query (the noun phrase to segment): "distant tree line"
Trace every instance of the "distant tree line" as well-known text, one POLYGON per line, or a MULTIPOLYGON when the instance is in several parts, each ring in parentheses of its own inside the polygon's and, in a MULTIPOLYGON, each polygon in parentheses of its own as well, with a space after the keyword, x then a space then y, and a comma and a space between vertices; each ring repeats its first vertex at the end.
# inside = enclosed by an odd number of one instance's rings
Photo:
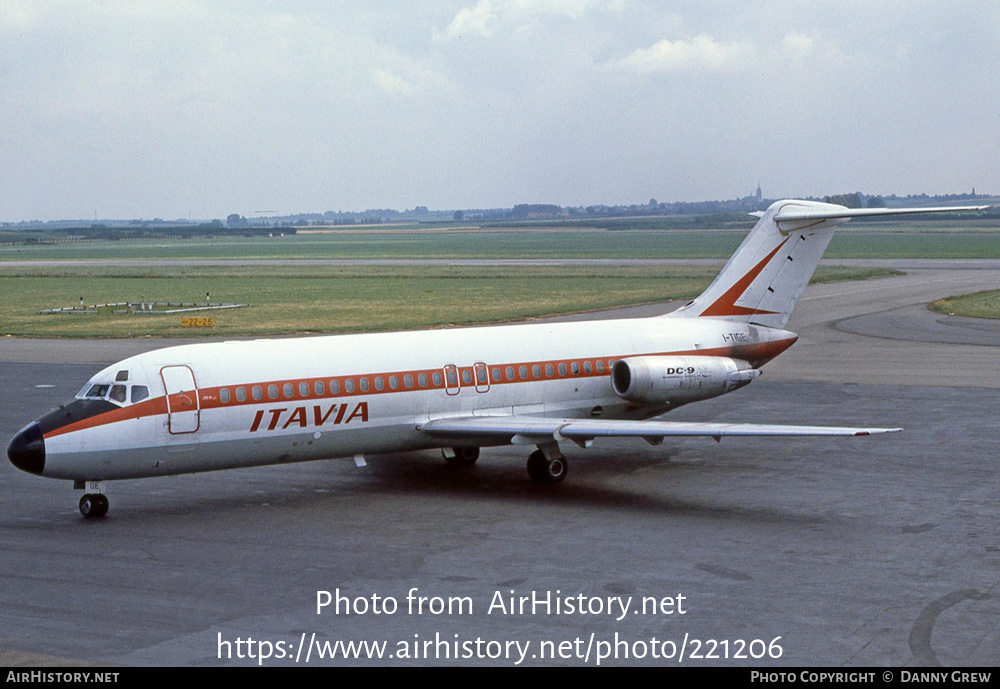
POLYGON ((172 226, 166 225, 152 227, 144 226, 130 226, 112 227, 102 224, 95 224, 88 227, 64 227, 38 231, 0 232, 0 243, 16 243, 33 244, 59 241, 82 240, 109 240, 113 241, 145 239, 241 236, 266 236, 276 233, 295 234, 296 229, 292 227, 249 227, 237 228, 225 227, 218 219, 208 223, 172 226))
MULTIPOLYGON (((639 227, 697 227, 703 225, 739 227, 747 223, 747 213, 764 210, 775 200, 762 198, 758 190, 757 194, 737 199, 693 202, 659 202, 654 198, 643 204, 615 205, 563 206, 541 203, 518 204, 510 208, 433 211, 422 205, 402 211, 391 209, 371 209, 364 211, 329 211, 249 219, 237 213, 229 214, 224 222, 220 220, 198 223, 188 221, 144 220, 102 221, 88 225, 80 221, 27 221, 15 223, 0 223, 0 242, 63 241, 70 238, 115 240, 163 237, 225 236, 258 236, 278 232, 294 234, 296 228, 312 226, 348 226, 411 222, 426 223, 470 222, 485 225, 531 223, 535 226, 543 226, 547 223, 560 223, 564 226, 639 227)), ((803 198, 837 204, 852 208, 866 208, 983 203, 984 196, 970 194, 887 196, 865 194, 858 192, 803 198)), ((992 209, 982 215, 987 218, 993 218, 999 211, 992 209)), ((985 197, 988 204, 995 197, 985 197)))

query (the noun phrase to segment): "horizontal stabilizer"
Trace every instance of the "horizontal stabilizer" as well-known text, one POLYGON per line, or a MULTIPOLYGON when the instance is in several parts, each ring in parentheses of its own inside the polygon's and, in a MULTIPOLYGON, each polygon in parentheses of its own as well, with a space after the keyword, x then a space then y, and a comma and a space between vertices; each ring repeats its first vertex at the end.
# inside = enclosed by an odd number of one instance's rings
POLYGON ((832 211, 800 211, 798 207, 792 205, 790 212, 780 211, 774 218, 777 222, 786 221, 815 220, 825 219, 865 217, 947 212, 958 212, 982 210, 989 208, 989 206, 939 207, 907 208, 892 209, 886 208, 843 209, 832 211))
POLYGON ((826 209, 807 209, 802 206, 789 205, 782 208, 772 218, 781 232, 790 232, 810 227, 826 221, 833 221, 837 220, 846 221, 853 218, 907 215, 934 213, 976 211, 985 209, 990 206, 933 207, 888 209, 890 208, 846 208, 827 205, 826 209))

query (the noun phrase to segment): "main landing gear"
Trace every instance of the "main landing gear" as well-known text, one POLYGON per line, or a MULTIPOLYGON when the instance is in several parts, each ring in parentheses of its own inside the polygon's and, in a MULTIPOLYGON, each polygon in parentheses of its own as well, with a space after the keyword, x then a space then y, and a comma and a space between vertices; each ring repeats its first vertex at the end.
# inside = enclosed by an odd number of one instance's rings
POLYGON ((74 488, 79 489, 83 489, 97 492, 89 492, 83 495, 79 503, 79 510, 84 518, 95 518, 105 516, 109 508, 109 501, 105 494, 104 496, 102 482, 98 481, 74 481, 74 488))
POLYGON ((567 460, 559 451, 558 446, 554 444, 541 446, 530 455, 527 461, 527 471, 532 480, 539 483, 556 483, 561 481, 565 478, 568 468, 567 460))
MULTIPOLYGON (((559 450, 558 445, 553 442, 539 445, 537 450, 530 455, 527 461, 527 470, 529 475, 535 482, 548 484, 560 482, 565 478, 568 468, 568 464, 566 459, 559 450)), ((479 457, 480 451, 479 447, 472 446, 443 448, 442 455, 449 466, 458 467, 466 467, 474 465, 479 457)))
POLYGON ((475 446, 460 447, 448 448, 441 450, 445 460, 449 466, 460 467, 466 467, 471 466, 476 463, 480 455, 480 448, 475 446))

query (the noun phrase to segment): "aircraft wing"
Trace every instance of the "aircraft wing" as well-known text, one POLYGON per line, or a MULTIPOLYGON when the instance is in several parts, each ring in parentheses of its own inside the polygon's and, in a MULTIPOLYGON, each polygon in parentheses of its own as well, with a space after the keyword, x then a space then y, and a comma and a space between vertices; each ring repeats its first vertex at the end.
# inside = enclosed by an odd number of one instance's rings
POLYGON ((436 419, 420 425, 419 430, 436 437, 475 439, 482 438, 497 440, 505 439, 514 444, 531 444, 568 439, 587 447, 596 437, 640 437, 653 444, 659 444, 667 437, 709 436, 718 440, 725 436, 863 436, 902 431, 900 429, 760 424, 737 424, 682 422, 656 420, 642 421, 592 419, 567 419, 523 416, 464 416, 436 419))

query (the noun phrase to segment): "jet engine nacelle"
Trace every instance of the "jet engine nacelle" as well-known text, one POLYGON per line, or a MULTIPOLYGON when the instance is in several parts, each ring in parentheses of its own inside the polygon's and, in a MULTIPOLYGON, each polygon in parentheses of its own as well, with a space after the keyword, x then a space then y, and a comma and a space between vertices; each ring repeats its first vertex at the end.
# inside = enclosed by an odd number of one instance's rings
POLYGON ((611 373, 613 389, 617 395, 630 402, 659 404, 668 403, 683 403, 715 397, 745 385, 761 374, 760 370, 752 368, 747 361, 725 357, 705 356, 645 356, 626 358, 616 362, 611 373))

